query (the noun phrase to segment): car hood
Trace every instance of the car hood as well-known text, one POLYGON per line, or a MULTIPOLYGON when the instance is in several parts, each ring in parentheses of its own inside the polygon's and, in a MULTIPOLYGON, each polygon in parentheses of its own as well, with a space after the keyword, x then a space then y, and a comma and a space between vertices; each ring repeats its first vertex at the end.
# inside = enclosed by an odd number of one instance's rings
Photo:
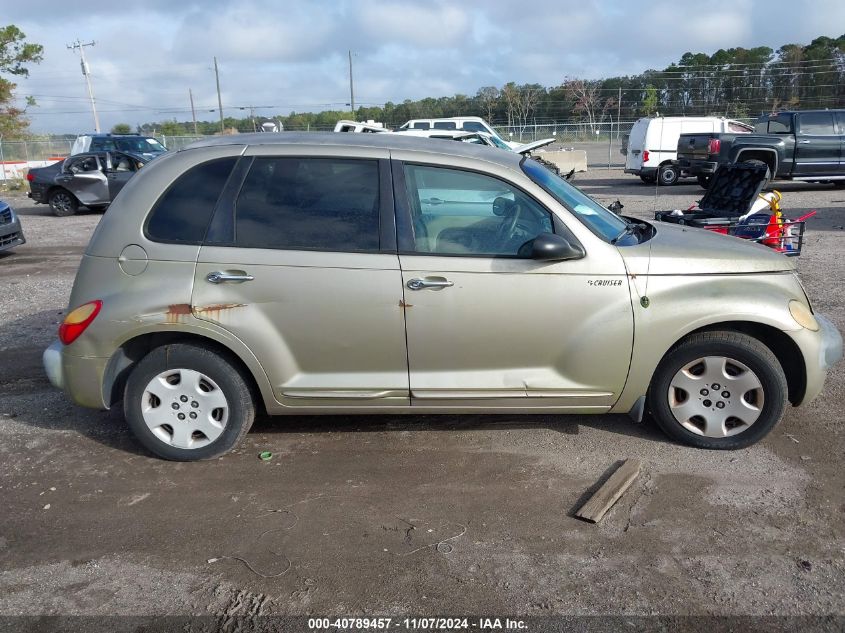
POLYGON ((630 274, 675 275, 730 274, 747 274, 791 271, 796 269, 792 259, 766 246, 736 237, 719 234, 705 229, 676 225, 659 221, 651 223, 656 233, 650 240, 634 246, 620 246, 619 250, 630 274))
POLYGON ((520 154, 526 154, 541 147, 549 145, 555 142, 557 138, 548 138, 521 145, 520 145, 513 150, 520 154))

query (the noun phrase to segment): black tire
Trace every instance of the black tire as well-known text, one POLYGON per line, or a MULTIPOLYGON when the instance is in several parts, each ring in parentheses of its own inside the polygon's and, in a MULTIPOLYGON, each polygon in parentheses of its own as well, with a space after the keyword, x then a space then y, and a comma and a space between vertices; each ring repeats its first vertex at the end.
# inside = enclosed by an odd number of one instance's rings
MULTIPOLYGON (((788 388, 782 367, 773 353, 757 339, 744 334, 728 331, 712 331, 691 335, 670 350, 661 362, 652 380, 648 394, 649 411, 657 424, 668 436, 683 443, 700 448, 724 450, 740 449, 752 445, 767 435, 782 417, 787 401, 788 388), (743 430, 727 437, 710 437, 691 431, 677 420, 670 407, 670 385, 681 369, 706 356, 720 356, 742 364, 753 373, 762 388, 763 404, 758 417, 743 430)), ((728 392, 729 382, 719 386, 726 391, 713 395, 707 389, 690 395, 696 410, 703 405, 698 405, 695 400, 701 400, 704 404, 708 395, 715 406, 724 393, 741 398, 728 392)))
POLYGON ((834 186, 836 189, 840 189, 845 188, 845 180, 835 180, 837 181, 832 181, 834 186))
POLYGON ((654 184, 657 178, 653 175, 640 175, 640 178, 643 183, 648 184, 654 184))
POLYGON ((704 175, 697 175, 697 181, 700 187, 704 189, 709 189, 711 177, 704 175))
POLYGON ((772 178, 772 174, 771 169, 768 164, 761 160, 755 159, 751 159, 743 162, 747 163, 745 164, 764 166, 766 170, 765 178, 762 185, 762 189, 766 189, 771 182, 772 178))
MULTIPOLYGON (((177 461, 191 461, 212 459, 227 453, 241 441, 252 425, 255 415, 255 402, 247 380, 236 365, 217 351, 197 344, 176 343, 162 346, 151 351, 133 368, 128 378, 124 394, 124 414, 129 427, 141 444, 154 454, 165 459, 177 461), (180 448, 169 444, 154 433, 145 421, 142 408, 149 405, 149 395, 144 395, 152 380, 167 370, 191 370, 200 373, 214 382, 213 386, 221 391, 226 403, 228 416, 219 437, 199 448, 180 448)), ((180 403, 159 401, 158 406, 164 407, 163 412, 169 412, 167 408, 180 403)), ((191 413, 190 404, 181 403, 187 412, 191 413)), ((173 424, 179 423, 173 410, 173 424)), ((202 415, 202 408, 196 410, 202 415)))
POLYGON ((51 192, 48 199, 48 203, 55 215, 59 217, 65 217, 75 215, 79 206, 77 198, 67 190, 58 187, 51 192))
POLYGON ((678 168, 672 165, 665 165, 659 168, 657 180, 658 184, 662 186, 672 186, 677 184, 680 174, 678 168))

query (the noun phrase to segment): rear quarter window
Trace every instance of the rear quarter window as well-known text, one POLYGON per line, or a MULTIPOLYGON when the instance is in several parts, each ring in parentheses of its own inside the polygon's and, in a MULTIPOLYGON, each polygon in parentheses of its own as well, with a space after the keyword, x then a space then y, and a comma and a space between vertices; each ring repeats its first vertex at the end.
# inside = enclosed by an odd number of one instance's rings
POLYGON ((173 243, 201 244, 218 199, 229 176, 237 160, 235 157, 214 160, 194 166, 180 176, 157 201, 148 217, 145 232, 148 238, 154 241, 173 243))

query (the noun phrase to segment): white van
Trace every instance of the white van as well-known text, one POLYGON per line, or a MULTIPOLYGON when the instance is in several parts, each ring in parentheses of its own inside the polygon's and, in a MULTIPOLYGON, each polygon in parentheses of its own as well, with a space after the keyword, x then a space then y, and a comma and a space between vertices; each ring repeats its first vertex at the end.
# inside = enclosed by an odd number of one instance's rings
POLYGON ((676 184, 681 174, 677 165, 672 162, 677 160, 677 146, 681 133, 720 133, 724 132, 743 133, 753 133, 753 127, 738 121, 726 119, 722 117, 653 117, 639 119, 632 127, 626 147, 622 150, 626 157, 624 172, 640 176, 644 183, 654 184, 656 180, 660 185, 671 185, 676 184))
POLYGON ((416 119, 410 120, 401 126, 397 131, 416 130, 461 130, 469 132, 482 132, 501 140, 513 149, 520 146, 520 143, 509 142, 504 139, 482 118, 473 116, 466 116, 464 117, 456 117, 425 119, 416 119))

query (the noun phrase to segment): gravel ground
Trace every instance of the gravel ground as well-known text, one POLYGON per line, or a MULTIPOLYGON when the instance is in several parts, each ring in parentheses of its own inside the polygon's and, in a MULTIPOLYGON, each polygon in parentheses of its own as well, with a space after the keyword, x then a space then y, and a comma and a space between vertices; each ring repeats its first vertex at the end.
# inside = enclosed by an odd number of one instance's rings
MULTIPOLYGON (((149 457, 132 441, 118 411, 100 412, 77 408, 47 383, 40 366, 40 351, 51 342, 66 305, 79 257, 101 215, 59 218, 19 197, 8 197, 21 215, 28 244, 0 257, 0 607, 0 615, 208 615, 225 624, 226 618, 272 614, 405 615, 493 614, 498 615, 845 615, 845 501, 841 463, 845 441, 842 423, 844 364, 833 369, 822 397, 803 409, 789 410, 780 425, 759 445, 737 452, 710 452, 673 445, 650 423, 635 425, 623 416, 580 417, 528 416, 301 417, 259 420, 239 450, 211 463, 169 463, 149 457), (643 459, 644 473, 599 526, 574 520, 572 512, 617 461, 630 457, 643 459), (255 458, 262 449, 275 453, 270 463, 255 458)), ((807 244, 798 265, 814 305, 845 331, 845 191, 819 186, 784 184, 784 206, 791 217, 815 208, 820 214, 808 223, 807 244)), ((595 169, 575 181, 602 202, 622 201, 625 213, 649 219, 655 209, 686 208, 703 193, 695 184, 657 190, 617 170, 595 169)))

